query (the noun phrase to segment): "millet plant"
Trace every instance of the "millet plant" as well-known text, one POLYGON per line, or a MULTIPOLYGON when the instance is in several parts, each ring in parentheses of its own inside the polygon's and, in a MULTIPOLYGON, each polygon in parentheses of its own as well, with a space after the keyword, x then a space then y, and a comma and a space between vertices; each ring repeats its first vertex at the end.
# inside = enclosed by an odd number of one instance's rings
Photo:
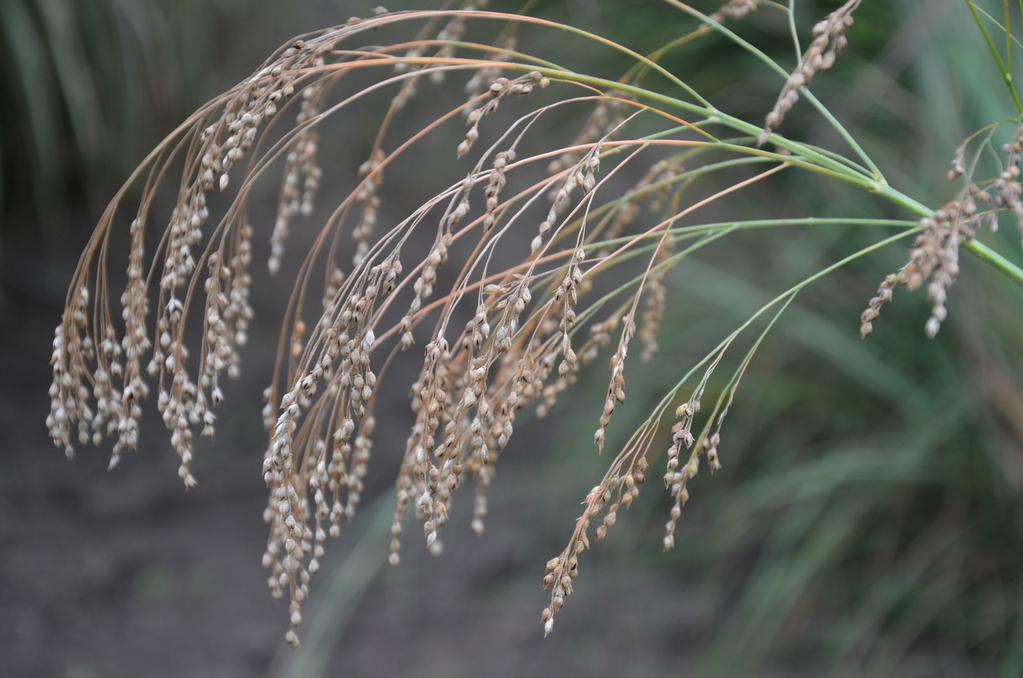
POLYGON ((137 447, 144 400, 154 399, 178 457, 182 484, 192 488, 196 434, 213 438, 227 377, 237 376, 252 320, 253 238, 269 239, 268 272, 293 284, 264 398, 267 545, 263 558, 272 595, 289 599, 288 643, 297 644, 303 606, 328 541, 358 509, 372 455, 377 391, 400 351, 421 358, 410 395, 413 418, 396 477, 389 563, 398 565, 407 515, 414 515, 428 549, 437 554, 456 490, 473 485, 473 531, 484 531, 488 488, 523 411, 545 415, 587 365, 609 360, 606 396, 594 425, 594 446, 603 449, 617 408, 626 398, 629 355, 653 361, 668 296, 664 276, 696 252, 741 231, 802 228, 871 229, 881 233, 872 244, 842 257, 772 298, 688 368, 611 457, 605 476, 586 495, 565 547, 547 562, 543 583, 551 592, 539 618, 547 634, 574 588, 583 554, 612 528, 652 473, 662 477, 670 499, 662 546, 673 548, 677 523, 701 466, 714 473, 721 465, 723 425, 759 346, 796 297, 814 282, 885 247, 908 247, 907 264, 884 279, 861 315, 860 332, 866 338, 898 288, 924 289, 931 311, 924 333, 933 338, 947 316, 948 295, 965 251, 1023 286, 1023 270, 977 239, 1006 212, 1023 233, 1020 169, 1023 112, 1011 78, 1011 65, 992 36, 1003 32, 1010 52, 1009 7, 1003 20, 964 0, 1017 108, 1012 115, 969 136, 951 159, 952 198, 940 207, 922 204, 892 185, 850 132, 808 88, 844 51, 860 0, 849 0, 818 21, 808 47, 801 49, 792 2, 730 0, 705 13, 680 0, 667 0, 688 32, 647 55, 563 22, 481 9, 485 0, 469 0, 458 9, 377 13, 293 39, 273 53, 252 75, 200 108, 150 153, 111 201, 80 258, 53 341, 52 407, 47 422, 53 442, 71 457, 77 444, 112 442, 111 468, 137 447), (903 219, 776 217, 711 223, 698 219, 702 210, 783 173, 811 172, 902 210, 903 219), (781 92, 760 121, 735 117, 660 64, 664 56, 694 40, 722 38, 777 77, 781 92), (355 185, 341 196, 321 196, 321 123, 375 96, 389 98, 355 185), (462 137, 431 162, 459 167, 465 178, 441 187, 397 223, 380 223, 388 170, 432 138, 460 125, 462 137), (518 49, 525 32, 577 41, 591 52, 614 51, 633 63, 617 81, 576 71, 518 49), (783 13, 790 22, 798 63, 791 73, 730 28, 754 11, 783 13), (446 81, 465 87, 445 113, 402 135, 396 122, 426 89, 446 81), (796 106, 813 107, 842 144, 821 148, 784 133, 786 115, 796 106), (113 290, 107 277, 114 226, 125 213, 130 219, 126 285, 113 290), (326 198, 333 210, 294 262, 287 260, 290 230, 311 228, 315 201, 326 198), (281 182, 274 218, 249 207, 254 188, 270 181, 281 182), (587 123, 565 135, 542 127, 559 109, 586 110, 587 123), (994 155, 1002 170, 994 177, 975 176, 982 155, 994 155), (159 191, 176 187, 171 214, 154 215, 159 191), (489 43, 471 41, 472 30, 498 24, 502 32, 489 43), (1015 137, 1001 149, 991 141, 1006 126, 1015 137), (702 189, 710 177, 730 177, 725 187, 702 189), (671 429, 668 449, 653 448, 663 429, 671 429), (378 44, 382 29, 406 36, 378 44), (641 177, 623 190, 622 176, 641 177))

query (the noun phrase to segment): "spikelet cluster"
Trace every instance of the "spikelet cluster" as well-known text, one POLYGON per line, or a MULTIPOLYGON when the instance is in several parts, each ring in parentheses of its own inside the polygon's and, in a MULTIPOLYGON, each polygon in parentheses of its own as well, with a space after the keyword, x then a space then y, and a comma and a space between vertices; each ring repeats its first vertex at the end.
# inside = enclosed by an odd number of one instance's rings
MULTIPOLYGON (((995 194, 997 206, 1009 210, 1015 219, 1022 238, 1023 236, 1023 201, 1021 197, 1022 191, 1020 181, 1020 164, 1023 153, 1023 127, 1019 127, 1012 140, 1003 146, 1003 151, 1005 155, 1005 164, 1004 168, 994 184, 993 190, 995 194)), ((991 224, 996 227, 996 221, 991 224)))
POLYGON ((959 274, 959 256, 961 246, 973 239, 984 222, 984 214, 978 208, 978 202, 985 203, 990 201, 989 194, 971 184, 962 199, 949 202, 931 216, 921 219, 919 223, 920 232, 913 244, 908 261, 898 272, 885 277, 877 292, 861 315, 860 333, 864 338, 870 334, 883 306, 891 302, 895 288, 901 285, 910 290, 918 289, 926 283, 927 295, 933 307, 924 329, 928 337, 935 337, 948 314, 946 304, 949 290, 959 274))
POLYGON ((763 145, 771 132, 779 127, 787 114, 797 103, 800 89, 809 85, 815 75, 832 67, 840 53, 844 50, 848 43, 846 34, 853 24, 853 14, 860 4, 862 0, 849 0, 813 27, 814 39, 803 55, 797 67, 789 76, 773 108, 766 116, 764 127, 758 140, 759 145, 763 145))
POLYGON ((761 5, 761 0, 728 0, 713 13, 709 16, 714 20, 720 22, 727 19, 741 20, 751 13, 759 9, 761 5))
POLYGON ((646 478, 648 463, 644 456, 639 456, 632 464, 611 474, 600 484, 591 489, 584 501, 584 513, 577 519, 575 529, 567 547, 562 553, 547 562, 543 582, 544 586, 551 591, 550 604, 541 611, 541 620, 545 636, 550 634, 553 629, 555 615, 561 610, 572 593, 575 581, 579 575, 580 558, 591 546, 589 535, 591 526, 595 523, 594 534, 598 541, 605 538, 608 530, 617 523, 617 514, 620 509, 629 507, 635 501, 646 478))
MULTIPOLYGON (((99 444, 105 437, 116 437, 110 465, 116 465, 122 452, 137 447, 141 401, 147 397, 154 380, 158 388, 157 404, 180 460, 179 475, 187 488, 197 483, 191 471, 194 429, 210 437, 215 429, 214 409, 222 399, 220 375, 238 368, 237 348, 245 343, 247 325, 252 315, 248 298, 251 228, 241 222, 222 232, 218 245, 196 253, 207 236, 208 193, 229 188, 231 170, 251 151, 260 130, 277 112, 279 105, 293 95, 302 70, 321 64, 329 43, 310 44, 300 40, 281 52, 274 63, 263 68, 232 91, 215 121, 197 129, 191 172, 182 186, 163 241, 156 252, 157 305, 153 335, 147 328, 151 300, 145 281, 145 210, 132 221, 127 287, 121 297, 123 328, 120 332, 106 312, 90 314, 90 301, 89 284, 103 284, 101 277, 90 281, 87 270, 79 274, 63 318, 55 333, 51 414, 48 423, 53 441, 73 453, 72 427, 78 427, 77 442, 99 444), (195 373, 189 367, 191 357, 183 339, 188 287, 202 275, 206 301, 203 315, 206 338, 195 373)), ((109 224, 102 223, 99 230, 109 230, 109 224)), ((143 206, 152 198, 146 194, 143 206)))
POLYGON ((488 99, 485 104, 470 111, 466 116, 467 129, 463 141, 457 146, 456 153, 459 158, 465 156, 472 148, 480 133, 480 123, 483 118, 496 112, 502 100, 508 96, 523 96, 531 93, 536 86, 543 88, 549 84, 549 80, 538 72, 534 71, 523 76, 510 80, 501 76, 490 83, 487 89, 488 99))

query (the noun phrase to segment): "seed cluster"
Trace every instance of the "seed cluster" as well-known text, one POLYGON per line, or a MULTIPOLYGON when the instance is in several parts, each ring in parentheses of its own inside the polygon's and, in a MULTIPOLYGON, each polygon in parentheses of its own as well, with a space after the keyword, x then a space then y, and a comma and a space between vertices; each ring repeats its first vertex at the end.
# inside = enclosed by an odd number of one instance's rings
POLYGON ((612 473, 600 484, 591 489, 584 501, 584 510, 576 522, 576 526, 567 548, 560 554, 547 562, 543 581, 544 587, 551 590, 550 604, 541 611, 541 620, 545 636, 553 631, 554 617, 563 607, 567 599, 573 592, 574 583, 579 574, 579 559, 586 550, 590 548, 589 530, 592 523, 599 521, 595 529, 595 537, 598 541, 605 538, 608 530, 616 523, 618 509, 629 507, 639 495, 640 487, 645 481, 648 464, 644 456, 638 456, 629 467, 612 473))
POLYGON ((798 101, 800 89, 809 85, 812 79, 817 73, 828 70, 833 66, 838 56, 848 44, 846 34, 854 22, 853 14, 860 4, 862 0, 849 0, 813 27, 814 39, 803 55, 798 65, 786 82, 773 108, 766 117, 764 129, 761 133, 758 141, 759 145, 763 145, 772 131, 780 126, 786 115, 798 101))
MULTIPOLYGON (((619 92, 609 92, 607 98, 601 98, 597 103, 586 122, 571 144, 573 148, 587 145, 607 136, 610 131, 619 127, 626 119, 625 106, 622 102, 628 96, 619 92)), ((576 164, 581 154, 580 151, 574 150, 562 154, 548 165, 548 173, 554 174, 576 164)))
POLYGON ((727 0, 723 5, 710 16, 716 21, 720 22, 728 18, 738 20, 745 18, 746 16, 760 8, 761 0, 727 0))
MULTIPOLYGON (((994 192, 997 198, 997 205, 1010 211, 1015 218, 1022 238, 1023 236, 1023 199, 1021 199, 1020 169, 1021 155, 1023 155, 1023 125, 1016 132, 1014 138, 1003 146, 1006 160, 1005 167, 994 184, 994 192)), ((994 221, 992 225, 996 225, 998 221, 994 221)))
POLYGON ((536 86, 543 88, 548 86, 549 80, 538 72, 534 71, 523 76, 510 80, 501 76, 490 84, 487 90, 489 97, 488 101, 483 105, 470 111, 466 116, 467 131, 463 140, 456 149, 457 155, 460 159, 468 153, 479 136, 479 125, 483 118, 496 112, 505 96, 523 96, 531 93, 536 86))
MULTIPOLYGON (((701 435, 698 441, 691 430, 701 407, 709 380, 726 352, 722 349, 716 355, 689 398, 676 408, 671 442, 666 455, 666 469, 663 480, 672 502, 663 540, 663 549, 668 550, 674 547, 674 536, 681 510, 689 501, 688 483, 699 473, 701 452, 705 453, 712 472, 720 468, 717 450, 720 440, 720 430, 727 408, 717 419, 717 431, 708 439, 701 435), (680 461, 684 450, 689 452, 684 464, 680 461)), ((705 426, 709 429, 714 419, 713 413, 705 426)))
MULTIPOLYGON (((132 222, 127 284, 121 296, 123 331, 119 333, 105 305, 106 282, 100 269, 91 281, 89 269, 80 269, 63 319, 55 332, 51 415, 47 421, 54 441, 72 455, 71 425, 78 425, 78 441, 97 444, 110 435, 116 438, 110 464, 116 466, 123 451, 137 447, 141 402, 150 392, 147 376, 157 382, 157 403, 180 460, 179 475, 187 488, 196 485, 191 471, 193 428, 212 436, 215 419, 213 409, 223 398, 218 376, 225 371, 236 372, 239 359, 236 348, 245 343, 247 325, 252 315, 248 300, 251 229, 239 219, 215 233, 203 253, 196 253, 209 234, 203 232, 209 217, 207 195, 215 189, 227 190, 231 171, 253 147, 259 131, 293 93, 303 70, 321 64, 330 42, 313 44, 298 40, 276 59, 233 90, 215 121, 195 126, 190 160, 166 234, 156 250, 157 301, 154 340, 146 329, 150 303, 145 270, 145 224, 154 186, 148 184, 138 216, 132 222), (185 308, 197 278, 205 270, 204 340, 195 379, 190 375, 189 352, 184 343, 185 308), (89 285, 95 285, 99 292, 90 315, 89 285), (143 371, 143 360, 152 348, 152 354, 143 371)), ((107 212, 97 231, 108 237, 112 211, 107 212)), ((303 139, 296 160, 309 149, 303 139)), ((306 174, 315 174, 305 163, 306 174)), ((90 249, 85 258, 97 255, 90 249)))
POLYGON ((265 516, 271 530, 263 563, 272 571, 268 583, 276 598, 289 590, 292 627, 299 625, 301 604, 307 595, 310 575, 318 570, 326 535, 339 536, 342 517, 351 517, 358 506, 372 448, 372 434, 376 423, 371 411, 377 376, 371 366, 370 353, 376 340, 372 326, 372 313, 377 304, 392 293, 403 270, 399 259, 393 255, 370 267, 347 295, 338 295, 322 316, 313 334, 318 339, 314 352, 313 344, 307 345, 310 366, 281 397, 280 408, 263 465, 264 478, 271 492, 265 516), (299 429, 303 414, 315 430, 299 429))
POLYGON ((282 188, 280 194, 277 213, 270 241, 272 249, 267 267, 272 275, 279 270, 285 243, 289 235, 291 222, 299 215, 308 216, 312 214, 315 196, 322 177, 322 170, 318 164, 318 128, 310 124, 321 112, 323 99, 327 89, 325 85, 311 84, 303 89, 301 108, 296 117, 296 123, 301 130, 287 155, 282 188))
MULTIPOLYGON (((642 362, 652 362, 659 348, 657 337, 664 317, 667 304, 667 287, 665 283, 666 268, 661 271, 654 273, 648 280, 643 312, 639 334, 643 344, 641 356, 642 362)), ((654 259, 654 264, 664 264, 670 258, 671 250, 670 243, 666 241, 657 249, 654 259)))
POLYGON ((930 338, 936 335, 947 316, 946 302, 949 290, 959 273, 959 253, 962 245, 972 240, 986 218, 978 209, 977 202, 990 202, 990 196, 971 183, 962 199, 949 202, 930 217, 922 218, 919 223, 920 233, 915 239, 908 262, 897 272, 886 277, 862 314, 860 332, 864 338, 870 334, 883 306, 892 301, 894 289, 900 284, 913 291, 927 282, 927 294, 932 306, 931 314, 925 326, 926 333, 930 338))

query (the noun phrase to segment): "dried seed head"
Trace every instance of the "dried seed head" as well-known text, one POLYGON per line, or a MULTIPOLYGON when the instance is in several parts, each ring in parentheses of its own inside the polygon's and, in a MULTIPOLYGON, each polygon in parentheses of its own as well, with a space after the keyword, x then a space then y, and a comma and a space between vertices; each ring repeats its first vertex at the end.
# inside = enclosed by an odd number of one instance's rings
POLYGON ((758 145, 762 145, 766 142, 771 131, 779 127, 786 115, 798 101, 800 89, 809 85, 812 79, 817 73, 831 68, 840 52, 844 49, 847 43, 846 33, 853 24, 853 14, 860 4, 862 0, 848 0, 845 4, 835 10, 813 28, 814 39, 803 55, 796 69, 788 78, 774 106, 766 117, 764 128, 758 139, 758 145))
MULTIPOLYGON (((1023 199, 1021 199, 1020 166, 1021 155, 1023 155, 1023 125, 1017 129, 1016 134, 1012 141, 1004 145, 1003 150, 1005 154, 1005 168, 993 185, 997 205, 1010 211, 1014 216, 1023 239, 1023 199)), ((991 222, 993 229, 997 227, 997 218, 995 215, 991 222)), ((977 191, 972 191, 974 185, 970 184, 971 190, 976 196, 977 191)), ((986 196, 986 193, 979 193, 986 196)))
POLYGON ((759 9, 761 0, 727 0, 724 4, 709 17, 716 21, 721 22, 728 18, 738 20, 745 18, 747 15, 759 9))
POLYGON ((947 315, 946 303, 949 289, 959 274, 959 252, 961 245, 972 240, 985 218, 977 209, 976 200, 990 200, 985 193, 971 184, 962 199, 948 203, 936 212, 933 217, 925 217, 919 221, 920 232, 913 244, 908 262, 895 274, 887 276, 861 316, 861 337, 869 335, 882 307, 891 301, 894 288, 898 283, 913 291, 927 282, 927 293, 932 305, 932 312, 925 326, 925 332, 930 337, 935 337, 947 315))

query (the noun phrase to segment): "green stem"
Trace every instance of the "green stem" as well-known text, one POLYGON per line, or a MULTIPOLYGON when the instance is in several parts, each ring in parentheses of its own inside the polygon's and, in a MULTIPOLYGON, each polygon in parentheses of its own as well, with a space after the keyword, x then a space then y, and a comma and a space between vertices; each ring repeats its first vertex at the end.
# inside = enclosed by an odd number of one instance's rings
POLYGON ((976 240, 972 240, 964 246, 966 250, 981 260, 990 265, 1017 283, 1023 286, 1023 270, 997 252, 986 245, 976 240))
MULTIPOLYGON (((773 133, 768 138, 774 145, 793 153, 796 157, 781 158, 796 166, 830 176, 874 193, 920 217, 933 215, 933 210, 893 188, 877 176, 867 176, 806 145, 773 133)), ((695 104, 637 86, 551 67, 509 63, 504 67, 523 70, 536 70, 547 76, 629 93, 641 98, 693 114, 697 114, 747 135, 758 135, 761 128, 707 105, 695 104)), ((988 247, 976 241, 971 241, 964 248, 1022 286, 1023 270, 988 247)), ((720 146, 752 155, 773 156, 777 155, 718 142, 720 146)), ((706 17, 676 0, 667 0, 688 12, 706 17)), ((741 44, 748 44, 716 23, 708 19, 719 30, 726 32, 741 44)), ((979 23, 979 17, 973 9, 971 0, 964 0, 979 23)), ((983 25, 978 23, 990 45, 990 37, 983 25)), ((995 47, 994 56, 1001 65, 1002 61, 995 47)), ((1010 79, 1008 83, 1011 91, 1016 93, 1010 79)))
POLYGON ((1023 104, 1020 100, 1012 79, 1012 76, 988 31, 977 12, 972 0, 964 0, 978 28, 981 32, 985 41, 994 60, 998 66, 1004 82, 1011 96, 1018 113, 1023 114, 1023 104))
MULTIPOLYGON (((893 203, 920 217, 931 216, 935 211, 887 184, 851 171, 846 167, 826 156, 803 145, 773 134, 769 137, 775 145, 800 154, 820 164, 826 164, 828 168, 822 168, 818 165, 814 170, 832 177, 863 188, 893 203)), ((974 240, 963 246, 966 250, 1019 284, 1023 286, 1023 270, 1004 257, 980 242, 974 240)), ((619 84, 619 88, 663 104, 695 112, 700 107, 641 88, 619 84)), ((758 128, 742 120, 718 111, 712 114, 724 124, 740 132, 757 133, 758 128)), ((603 86, 613 84, 598 78, 573 74, 569 75, 603 86)), ((563 76, 568 74, 558 73, 563 76)))
MULTIPOLYGON (((732 31, 707 15, 678 0, 664 0, 665 2, 696 18, 728 38, 760 60, 786 80, 790 76, 788 72, 761 50, 742 38, 732 31)), ((800 90, 806 100, 818 111, 868 168, 877 181, 884 182, 884 177, 880 170, 856 140, 819 100, 812 93, 809 89, 804 87, 800 90)), ((772 142, 777 143, 774 139, 772 134, 772 142)))
MULTIPOLYGON (((1002 23, 995 17, 981 7, 975 7, 976 12, 982 17, 999 29, 1006 33, 1007 42, 1023 48, 1023 43, 1006 29, 1006 25, 1002 23)), ((1020 1, 1020 10, 1023 14, 1023 0, 1020 1)), ((1011 74, 1011 62, 1008 66, 1011 74)))
MULTIPOLYGON (((817 164, 812 168, 800 163, 792 163, 860 187, 865 189, 903 208, 919 217, 931 216, 935 211, 887 184, 865 176, 802 144, 772 134, 769 139, 777 146, 801 155, 817 164)), ((658 103, 690 112, 697 112, 713 116, 727 126, 744 133, 755 134, 759 132, 758 128, 742 120, 718 111, 711 112, 696 105, 642 88, 575 73, 541 68, 541 72, 546 71, 550 76, 572 79, 602 87, 614 87, 658 103)), ((975 240, 966 244, 964 248, 1017 283, 1023 286, 1023 270, 990 248, 975 240)), ((750 152, 749 148, 741 147, 745 152, 750 152)))
MULTIPOLYGON (((698 105, 640 87, 574 72, 542 67, 507 64, 506 67, 516 66, 522 70, 534 70, 553 78, 559 78, 610 90, 617 90, 663 105, 711 119, 746 135, 756 136, 761 132, 761 128, 719 110, 698 105)), ((853 171, 847 166, 803 144, 773 133, 767 138, 771 143, 798 156, 781 158, 793 164, 815 164, 813 168, 807 166, 803 168, 824 173, 871 190, 880 190, 885 184, 865 175, 853 171), (804 158, 807 162, 801 163, 799 158, 804 158)), ((774 154, 742 146, 742 153, 779 157, 774 154)))

